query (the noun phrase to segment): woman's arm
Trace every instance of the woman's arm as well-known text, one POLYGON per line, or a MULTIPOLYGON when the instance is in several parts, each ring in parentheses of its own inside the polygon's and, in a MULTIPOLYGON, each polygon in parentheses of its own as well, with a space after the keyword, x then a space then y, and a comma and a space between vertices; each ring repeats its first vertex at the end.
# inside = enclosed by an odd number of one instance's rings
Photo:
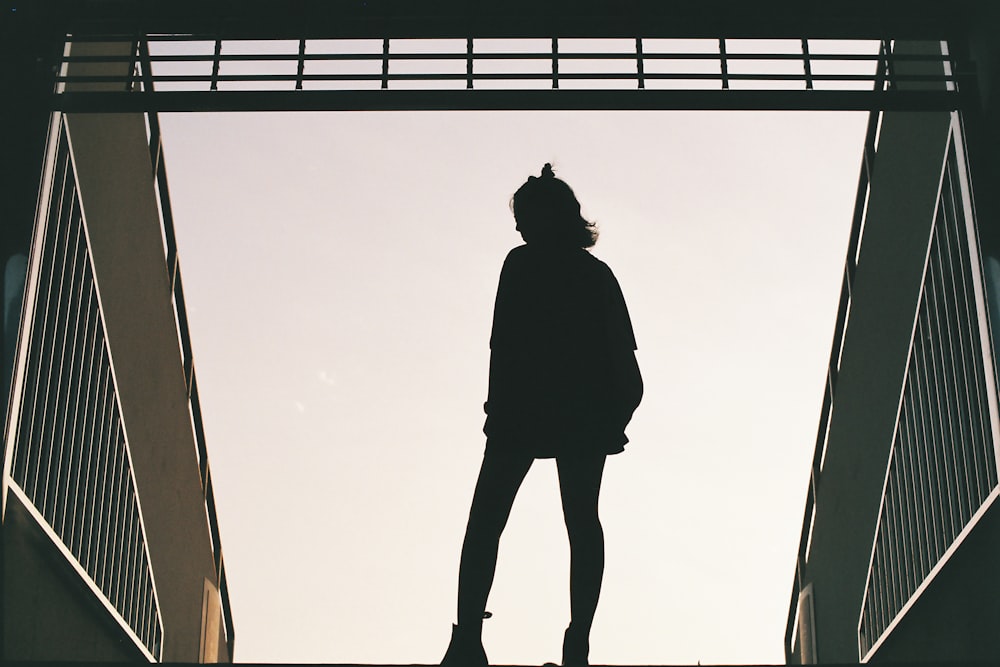
POLYGON ((506 258, 500 273, 494 309, 494 314, 490 342, 491 349, 487 400, 484 404, 484 410, 489 417, 504 419, 509 414, 512 395, 516 392, 514 367, 515 349, 522 326, 519 303, 523 298, 520 286, 521 281, 515 254, 513 250, 506 258))
POLYGON ((620 420, 623 427, 629 422, 643 395, 644 386, 635 354, 636 342, 624 296, 618 281, 609 269, 607 321, 606 322, 611 355, 611 367, 613 390, 613 402, 616 414, 620 420))
POLYGON ((615 401, 617 412, 623 426, 628 424, 635 410, 640 403, 643 395, 644 386, 634 350, 619 348, 612 358, 615 390, 615 401))

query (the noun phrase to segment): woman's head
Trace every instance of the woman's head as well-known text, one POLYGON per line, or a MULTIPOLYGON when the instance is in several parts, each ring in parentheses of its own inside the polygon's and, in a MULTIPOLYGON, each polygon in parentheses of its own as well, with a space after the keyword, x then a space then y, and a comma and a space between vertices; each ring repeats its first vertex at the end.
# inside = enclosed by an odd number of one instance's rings
POLYGON ((546 162, 539 177, 531 176, 513 195, 510 205, 517 223, 517 229, 527 243, 532 243, 589 248, 596 243, 598 234, 595 224, 586 220, 581 216, 579 203, 569 185, 554 176, 551 164, 546 162))

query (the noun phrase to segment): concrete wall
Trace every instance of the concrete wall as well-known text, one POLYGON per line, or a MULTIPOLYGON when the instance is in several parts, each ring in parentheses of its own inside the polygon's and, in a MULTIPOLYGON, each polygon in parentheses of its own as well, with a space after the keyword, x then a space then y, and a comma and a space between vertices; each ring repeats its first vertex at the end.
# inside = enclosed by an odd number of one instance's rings
POLYGON ((168 282, 143 117, 135 113, 70 116, 67 121, 94 266, 133 464, 164 627, 164 661, 198 661, 204 578, 218 586, 189 411, 186 386, 168 282))
POLYGON ((817 660, 824 663, 858 661, 858 623, 880 499, 891 443, 949 130, 949 113, 885 112, 871 184, 868 214, 863 233, 843 351, 842 363, 835 391, 827 454, 817 488, 815 525, 804 580, 813 585, 817 660))
POLYGON ((1000 506, 995 492, 992 504, 980 522, 956 551, 875 653, 871 662, 914 662, 937 661, 952 663, 959 661, 996 661, 1000 656, 1000 581, 996 571, 1000 558, 1000 506))
POLYGON ((844 347, 843 359, 836 389, 827 454, 817 490, 816 518, 805 580, 813 582, 818 656, 820 662, 849 662, 858 660, 857 627, 884 477, 889 454, 940 175, 949 123, 948 114, 886 113, 883 121, 880 145, 844 347))
POLYGON ((34 520, 16 497, 10 497, 8 503, 4 522, 3 559, 4 565, 2 582, 5 610, 3 617, 3 660, 85 661, 114 662, 128 661, 145 662, 144 657, 34 520))

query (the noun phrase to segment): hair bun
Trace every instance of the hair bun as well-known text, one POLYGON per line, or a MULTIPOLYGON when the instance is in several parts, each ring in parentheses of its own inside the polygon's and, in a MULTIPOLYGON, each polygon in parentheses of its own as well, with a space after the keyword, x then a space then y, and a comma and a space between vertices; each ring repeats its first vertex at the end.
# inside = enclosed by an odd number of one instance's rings
POLYGON ((554 178, 554 174, 551 163, 545 163, 542 169, 541 174, 541 178, 554 178))

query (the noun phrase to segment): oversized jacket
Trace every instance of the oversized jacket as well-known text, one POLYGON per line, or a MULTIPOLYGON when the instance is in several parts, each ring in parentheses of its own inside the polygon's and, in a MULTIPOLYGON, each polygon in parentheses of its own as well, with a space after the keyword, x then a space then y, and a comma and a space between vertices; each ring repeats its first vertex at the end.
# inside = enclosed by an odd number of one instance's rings
POLYGON ((637 345, 620 285, 608 265, 581 248, 523 245, 510 250, 501 272, 493 319, 489 384, 484 431, 488 437, 488 448, 500 447, 523 451, 541 459, 580 452, 619 453, 628 441, 624 430, 641 399, 643 387, 634 352, 637 345))

